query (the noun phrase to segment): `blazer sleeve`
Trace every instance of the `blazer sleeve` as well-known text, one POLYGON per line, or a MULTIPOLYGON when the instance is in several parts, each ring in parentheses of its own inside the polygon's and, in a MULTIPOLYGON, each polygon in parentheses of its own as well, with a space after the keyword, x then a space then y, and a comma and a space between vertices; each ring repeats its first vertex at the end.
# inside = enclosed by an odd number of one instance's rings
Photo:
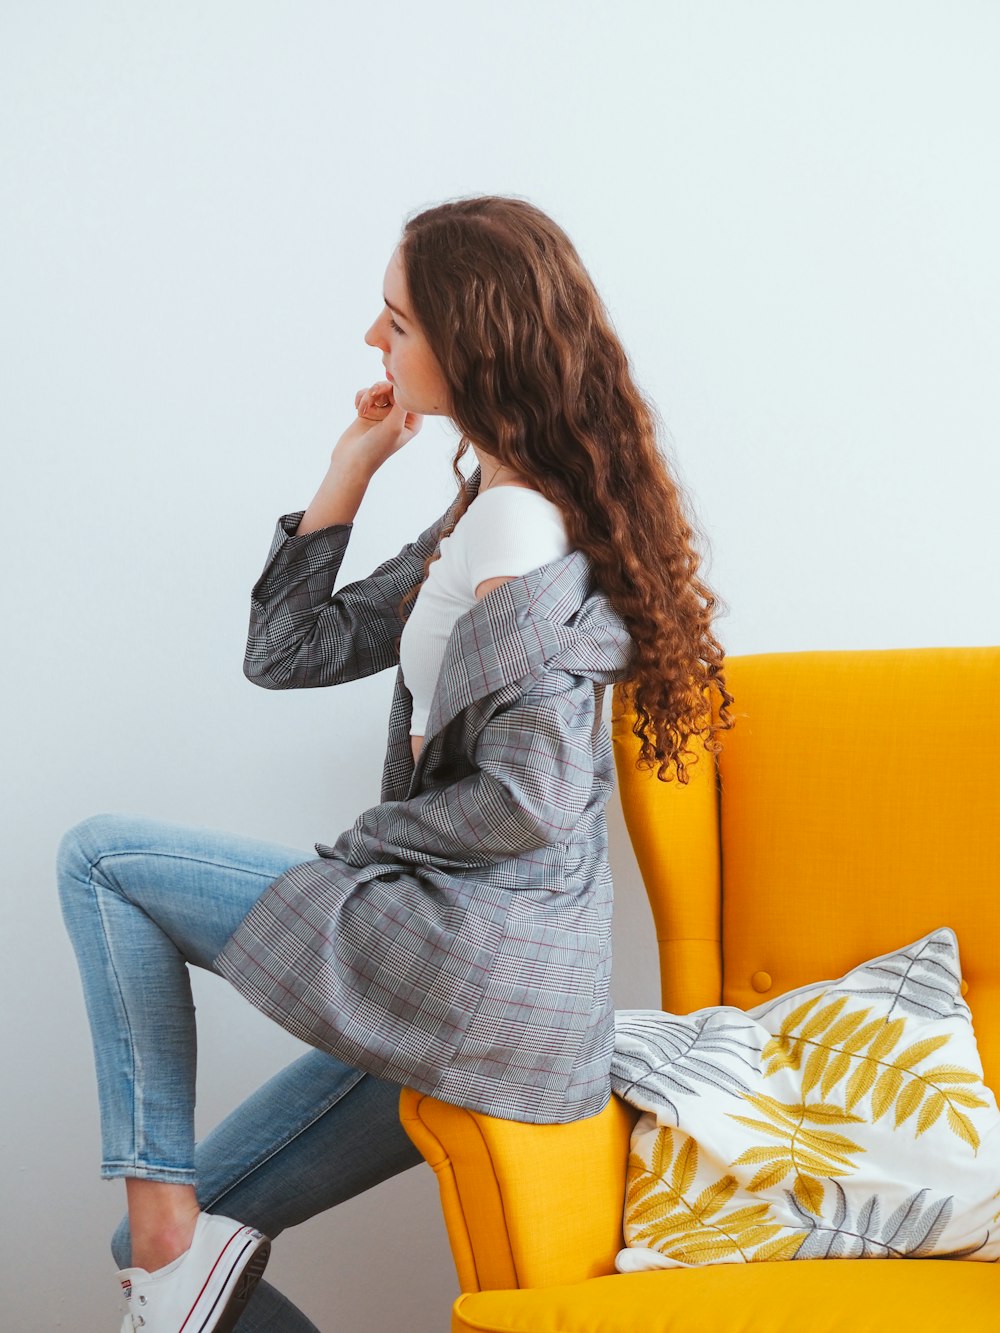
POLYGON ((250 623, 243 672, 254 683, 269 689, 311 688, 341 683, 378 672, 398 663, 398 642, 404 622, 398 611, 405 594, 420 582, 426 558, 433 551, 448 515, 443 516, 366 578, 332 591, 353 528, 351 524, 335 525, 301 536, 294 534, 304 511, 280 517, 264 570, 252 590, 250 623))
POLYGON ((565 843, 592 798, 594 785, 592 739, 596 706, 592 681, 555 671, 547 674, 515 703, 494 714, 482 730, 475 750, 475 772, 445 787, 427 791, 407 800, 384 802, 366 811, 331 849, 334 855, 359 868, 374 861, 419 865, 425 863, 456 869, 479 867, 540 848, 565 843))

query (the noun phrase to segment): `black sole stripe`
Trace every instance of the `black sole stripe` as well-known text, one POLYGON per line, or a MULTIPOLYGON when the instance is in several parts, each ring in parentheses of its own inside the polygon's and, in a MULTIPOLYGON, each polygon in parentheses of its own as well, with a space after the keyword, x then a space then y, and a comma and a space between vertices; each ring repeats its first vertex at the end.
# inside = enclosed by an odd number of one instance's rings
POLYGON ((235 1272, 240 1269, 243 1256, 257 1243, 253 1237, 249 1237, 232 1264, 220 1291, 196 1333, 206 1333, 210 1330, 215 1330, 219 1333, 229 1333, 264 1272, 270 1253, 270 1242, 259 1245, 256 1252, 246 1263, 238 1277, 243 1278, 250 1277, 252 1281, 249 1288, 239 1282, 226 1296, 227 1288, 235 1272), (212 1321, 220 1301, 225 1297, 227 1306, 220 1312, 218 1321, 212 1321), (231 1312, 235 1316, 231 1319, 227 1318, 231 1312))

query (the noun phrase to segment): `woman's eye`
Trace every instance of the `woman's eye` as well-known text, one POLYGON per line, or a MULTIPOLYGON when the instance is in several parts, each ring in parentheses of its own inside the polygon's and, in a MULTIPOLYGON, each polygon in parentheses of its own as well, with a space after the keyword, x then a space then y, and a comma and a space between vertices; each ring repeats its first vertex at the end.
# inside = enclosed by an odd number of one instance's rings
POLYGON ((396 321, 391 317, 389 322, 391 328, 394 332, 402 334, 403 331, 396 321))

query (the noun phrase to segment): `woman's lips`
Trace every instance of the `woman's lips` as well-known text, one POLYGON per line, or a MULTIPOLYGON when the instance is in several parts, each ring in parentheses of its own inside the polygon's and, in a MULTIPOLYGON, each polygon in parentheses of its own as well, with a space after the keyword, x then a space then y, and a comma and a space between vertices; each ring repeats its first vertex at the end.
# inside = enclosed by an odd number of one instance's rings
POLYGON ((386 369, 386 379, 391 383, 395 383, 392 374, 386 369))

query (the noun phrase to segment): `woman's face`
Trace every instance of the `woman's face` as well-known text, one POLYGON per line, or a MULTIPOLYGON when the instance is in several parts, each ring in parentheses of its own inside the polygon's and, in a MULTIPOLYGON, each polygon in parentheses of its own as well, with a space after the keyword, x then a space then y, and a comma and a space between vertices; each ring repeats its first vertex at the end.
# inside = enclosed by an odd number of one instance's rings
POLYGON ((387 379, 392 383, 395 403, 406 411, 428 415, 449 415, 450 395, 443 373, 421 329, 412 316, 404 268, 398 248, 389 260, 384 279, 384 308, 365 335, 366 344, 380 349, 387 379))

